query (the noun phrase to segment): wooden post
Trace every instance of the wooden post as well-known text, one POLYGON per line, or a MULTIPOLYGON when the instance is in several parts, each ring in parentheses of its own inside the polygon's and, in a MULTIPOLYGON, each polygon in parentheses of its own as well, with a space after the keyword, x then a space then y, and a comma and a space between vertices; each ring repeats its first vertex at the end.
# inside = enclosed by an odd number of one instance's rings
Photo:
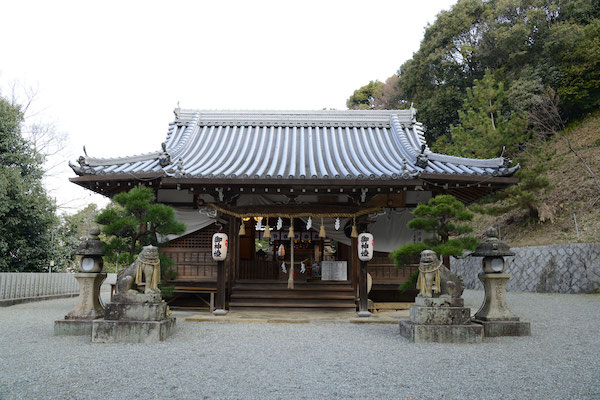
POLYGON ((225 278, 224 261, 217 261, 217 289, 216 310, 225 310, 225 295, 226 291, 225 278))
POLYGON ((351 238, 351 247, 350 251, 351 253, 349 257, 350 267, 350 271, 352 284, 354 291, 355 296, 359 299, 359 284, 358 280, 359 276, 359 262, 357 252, 358 244, 356 238, 351 238))
POLYGON ((237 275, 235 268, 235 243, 238 241, 234 239, 237 232, 235 232, 235 218, 230 216, 228 220, 229 224, 228 228, 229 248, 228 260, 227 293, 227 301, 230 301, 230 298, 234 281, 237 275))
POLYGON ((360 263, 359 284, 358 282, 359 288, 359 312, 368 312, 368 303, 367 280, 367 261, 361 261, 360 263))
POLYGON ((238 220, 238 218, 234 218, 233 228, 234 246, 234 252, 231 254, 234 258, 234 263, 235 273, 236 277, 240 276, 240 237, 236 228, 238 228, 242 220, 238 220))

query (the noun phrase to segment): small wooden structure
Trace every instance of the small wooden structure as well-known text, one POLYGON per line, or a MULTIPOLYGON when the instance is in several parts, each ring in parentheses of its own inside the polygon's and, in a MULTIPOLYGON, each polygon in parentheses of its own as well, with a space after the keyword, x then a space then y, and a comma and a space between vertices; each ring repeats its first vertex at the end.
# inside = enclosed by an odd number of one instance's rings
POLYGON ((425 143, 422 125, 415 120, 416 110, 322 111, 209 111, 175 109, 175 117, 160 151, 136 156, 104 159, 82 156, 71 167, 78 176, 70 181, 95 192, 111 197, 136 185, 145 185, 154 189, 158 201, 175 207, 178 215, 188 215, 184 221, 195 229, 165 244, 161 251, 176 262, 178 286, 216 287, 217 267, 210 254, 210 240, 213 233, 222 228, 230 237, 230 251, 225 269, 227 298, 231 308, 248 309, 259 307, 315 308, 348 310, 355 306, 360 287, 368 284, 360 278, 355 233, 374 228, 376 257, 367 265, 375 292, 396 287, 410 276, 411 269, 396 270, 386 254, 393 249, 398 231, 413 240, 404 220, 394 219, 396 214, 441 193, 451 194, 466 203, 517 182, 512 176, 518 167, 511 167, 509 159, 503 157, 483 160, 454 157, 431 152, 425 143), (293 289, 284 286, 293 272, 293 289), (267 223, 272 230, 270 238, 264 234, 267 223), (285 257, 278 257, 278 248, 285 249, 285 257), (320 237, 321 224, 325 225, 325 238, 320 237))

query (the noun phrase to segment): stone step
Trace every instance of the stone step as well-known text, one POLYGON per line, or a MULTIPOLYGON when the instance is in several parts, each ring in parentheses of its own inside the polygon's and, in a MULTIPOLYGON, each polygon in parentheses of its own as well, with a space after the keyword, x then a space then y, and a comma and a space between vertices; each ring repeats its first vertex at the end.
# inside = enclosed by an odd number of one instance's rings
POLYGON ((354 301, 354 296, 352 292, 326 292, 298 291, 289 289, 288 290, 268 291, 261 290, 253 291, 234 291, 232 294, 231 299, 249 298, 256 299, 262 298, 267 299, 314 299, 349 300, 354 301))

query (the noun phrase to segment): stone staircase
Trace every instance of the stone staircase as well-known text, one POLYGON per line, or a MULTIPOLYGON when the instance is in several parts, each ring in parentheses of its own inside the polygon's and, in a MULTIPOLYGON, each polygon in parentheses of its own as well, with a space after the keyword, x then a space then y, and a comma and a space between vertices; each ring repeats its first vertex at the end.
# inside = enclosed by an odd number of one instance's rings
POLYGON ((256 281, 246 280, 236 282, 233 287, 229 306, 229 310, 240 311, 270 311, 274 310, 303 311, 317 310, 322 311, 356 311, 356 306, 354 293, 350 281, 332 281, 296 282, 294 289, 287 289, 287 282, 281 281, 256 281))

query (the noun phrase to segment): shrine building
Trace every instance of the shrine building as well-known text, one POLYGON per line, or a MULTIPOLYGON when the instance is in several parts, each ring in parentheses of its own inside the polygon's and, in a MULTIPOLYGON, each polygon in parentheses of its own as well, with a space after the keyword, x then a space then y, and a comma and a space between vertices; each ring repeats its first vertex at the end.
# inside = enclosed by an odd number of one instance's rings
POLYGON ((422 233, 408 228, 414 207, 438 194, 451 194, 466 204, 519 181, 512 176, 518 168, 508 158, 474 159, 450 156, 431 152, 425 142, 423 125, 416 121, 414 110, 286 111, 213 111, 176 109, 165 140, 155 152, 119 158, 80 157, 71 167, 77 175, 70 181, 109 198, 140 184, 152 188, 159 202, 174 207, 177 218, 188 227, 184 235, 165 237, 161 251, 175 262, 177 273, 174 283, 176 296, 215 294, 226 302, 225 307, 238 310, 283 309, 355 310, 366 303, 365 292, 374 301, 403 300, 397 286, 406 280, 417 266, 396 269, 387 254, 403 244, 422 241, 422 233), (367 265, 365 274, 361 274, 357 251, 357 233, 370 232, 374 237, 374 257, 367 265), (211 235, 220 230, 229 236, 229 252, 221 273, 211 255, 211 235))

